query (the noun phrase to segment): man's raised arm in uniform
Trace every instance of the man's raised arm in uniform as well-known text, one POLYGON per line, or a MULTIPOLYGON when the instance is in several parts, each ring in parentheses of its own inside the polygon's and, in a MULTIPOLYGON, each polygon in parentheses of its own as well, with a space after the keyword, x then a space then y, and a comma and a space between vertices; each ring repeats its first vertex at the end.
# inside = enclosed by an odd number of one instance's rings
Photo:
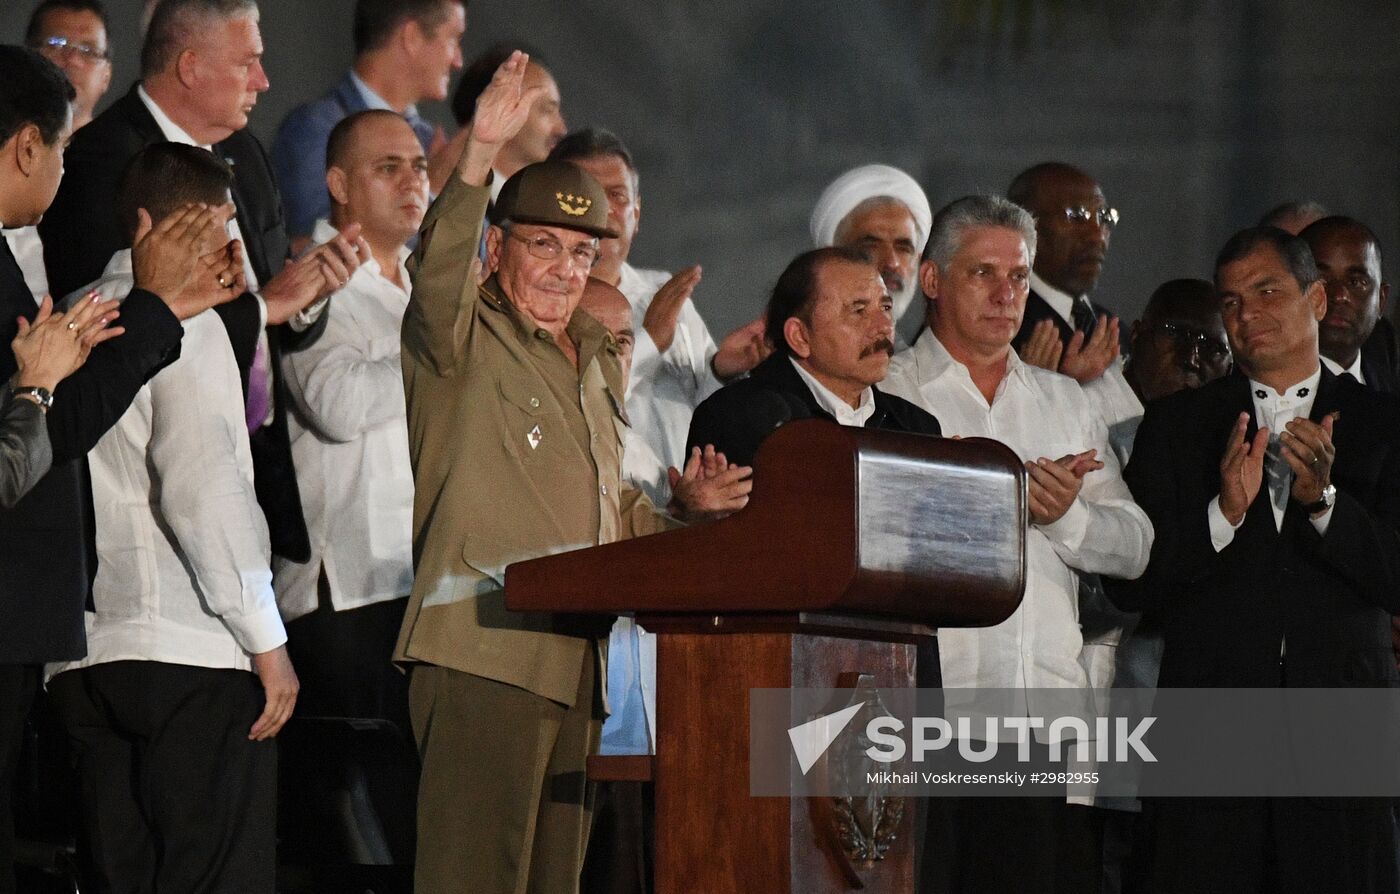
POLYGON ((450 374, 461 363, 476 306, 479 267, 472 262, 477 259, 489 198, 488 180, 497 152, 523 127, 540 87, 525 89, 522 83, 529 56, 517 51, 500 66, 490 84, 478 99, 470 136, 457 166, 457 172, 428 211, 421 230, 419 246, 410 262, 414 285, 403 328, 403 349, 442 375, 450 374))

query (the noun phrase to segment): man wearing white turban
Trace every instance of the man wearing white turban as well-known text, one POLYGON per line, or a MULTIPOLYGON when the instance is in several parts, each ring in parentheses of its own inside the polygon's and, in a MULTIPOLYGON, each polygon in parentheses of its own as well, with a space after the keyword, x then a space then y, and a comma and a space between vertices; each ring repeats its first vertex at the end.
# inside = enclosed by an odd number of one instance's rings
POLYGON ((922 312, 906 315, 918 290, 917 273, 918 263, 928 237, 932 216, 928 199, 919 184, 904 171, 883 164, 870 164, 849 170, 831 183, 818 199, 810 220, 811 236, 816 247, 834 246, 853 247, 866 253, 876 265, 893 300, 897 347, 903 347, 912 341, 922 325, 922 312))

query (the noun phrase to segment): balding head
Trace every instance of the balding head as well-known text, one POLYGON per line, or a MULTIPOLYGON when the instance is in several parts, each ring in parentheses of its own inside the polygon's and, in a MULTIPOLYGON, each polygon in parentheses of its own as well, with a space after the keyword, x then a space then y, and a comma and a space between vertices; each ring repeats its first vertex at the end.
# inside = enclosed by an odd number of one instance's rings
MULTIPOLYGON (((362 110, 338 122, 328 140, 326 182, 331 204, 331 223, 341 231, 354 222, 361 225, 363 234, 383 266, 396 257, 403 244, 419 229, 429 201, 427 162, 422 146, 405 118, 388 110, 362 110)), ((396 268, 398 263, 389 263, 386 269, 396 268)))
POLYGON ((627 299, 618 289, 597 278, 591 277, 587 280, 578 308, 589 314, 609 331, 618 344, 624 379, 629 377, 635 338, 635 333, 631 308, 627 299))
POLYGON ((1087 294, 1096 286, 1106 255, 1111 230, 1117 220, 1117 211, 1108 207, 1098 182, 1083 170, 1061 162, 1045 162, 1028 169, 1017 176, 1008 189, 1007 198, 1034 214, 1039 236, 1034 269, 1036 274, 1048 284, 1074 297, 1087 294))
POLYGON ((1141 400, 1145 402, 1185 389, 1199 387, 1229 372, 1231 357, 1213 283, 1197 279, 1176 279, 1163 284, 1152 295, 1141 319, 1133 324, 1130 335, 1131 348, 1125 376, 1141 400))
POLYGON ((1261 227, 1274 227, 1285 231, 1293 235, 1300 235, 1303 229, 1328 215, 1327 209, 1319 202, 1312 200, 1297 200, 1283 203, 1271 209, 1262 216, 1258 224, 1261 227))

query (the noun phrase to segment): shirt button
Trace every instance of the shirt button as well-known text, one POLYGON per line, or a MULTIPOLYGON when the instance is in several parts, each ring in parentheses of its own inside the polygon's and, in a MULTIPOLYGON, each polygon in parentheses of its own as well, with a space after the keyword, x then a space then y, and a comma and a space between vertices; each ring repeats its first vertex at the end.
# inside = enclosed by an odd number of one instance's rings
POLYGON ((609 493, 605 484, 600 487, 600 491, 603 496, 605 496, 609 493))
POLYGON ((538 398, 533 397, 529 399, 529 404, 531 408, 537 408, 540 406, 540 402, 538 398))

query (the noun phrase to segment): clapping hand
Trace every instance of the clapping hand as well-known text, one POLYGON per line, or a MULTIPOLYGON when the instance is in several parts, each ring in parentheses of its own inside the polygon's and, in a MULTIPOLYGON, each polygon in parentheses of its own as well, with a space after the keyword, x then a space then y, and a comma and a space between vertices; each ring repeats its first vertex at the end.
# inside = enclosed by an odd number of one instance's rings
POLYGON ((1031 518, 1034 523, 1042 525, 1052 524, 1064 516, 1081 491, 1084 475, 1103 467, 1102 461, 1098 460, 1096 448, 1079 453, 1067 455, 1057 460, 1042 457, 1025 465, 1029 474, 1028 485, 1031 518))
POLYGON ((699 283, 702 275, 701 268, 697 265, 682 269, 660 287, 648 306, 643 322, 643 326, 661 354, 668 350, 673 341, 680 314, 699 283))
POLYGON ((1087 339, 1082 331, 1076 331, 1066 346, 1060 360, 1059 371, 1075 379, 1082 385, 1101 377, 1109 366, 1120 356, 1119 333, 1119 320, 1101 314, 1093 333, 1087 339))
POLYGON ((182 298, 185 288, 200 270, 200 261, 215 246, 226 241, 226 231, 220 219, 224 208, 190 203, 155 223, 145 208, 138 209, 138 224, 132 252, 134 286, 158 295, 180 320, 188 319, 207 309, 208 305, 192 304, 182 298))
POLYGON ((361 264, 370 259, 372 252, 367 242, 361 235, 361 224, 352 223, 330 240, 315 247, 293 261, 289 261, 278 275, 262 287, 261 294, 267 309, 267 325, 284 324, 301 311, 345 286, 361 264))
POLYGON ((1057 327, 1052 319, 1047 318, 1041 320, 1032 327, 1031 334, 1018 353, 1023 362, 1054 371, 1058 371, 1063 348, 1057 327))
POLYGON ((731 332, 722 339, 712 360, 712 367, 715 374, 721 381, 727 381, 751 370, 771 354, 774 348, 766 340, 766 320, 762 316, 731 332))
POLYGON ((1332 439, 1337 414, 1327 414, 1320 424, 1301 417, 1290 421, 1281 435, 1282 455, 1295 474, 1291 494, 1292 499, 1305 505, 1322 501, 1323 491, 1330 482, 1330 471, 1335 460, 1335 449, 1332 439))
POLYGON ((119 315, 118 301, 102 301, 97 291, 80 298, 67 313, 53 313, 52 298, 45 296, 32 323, 21 317, 17 320, 19 330, 11 345, 19 368, 16 383, 20 388, 40 387, 52 392, 60 382, 82 366, 93 346, 122 334, 124 329, 107 325, 119 315))
POLYGON ((752 467, 728 463, 723 453, 717 452, 711 444, 703 448, 693 447, 683 472, 672 467, 668 469, 668 476, 673 495, 670 510, 685 521, 695 521, 719 518, 740 510, 747 504, 752 487, 752 467))
POLYGON ((1269 440, 1269 428, 1261 427, 1251 441, 1245 439, 1250 413, 1241 412, 1233 429, 1220 465, 1221 489, 1219 497, 1219 506, 1226 520, 1233 526, 1238 526, 1261 489, 1263 478, 1263 466, 1269 440))

